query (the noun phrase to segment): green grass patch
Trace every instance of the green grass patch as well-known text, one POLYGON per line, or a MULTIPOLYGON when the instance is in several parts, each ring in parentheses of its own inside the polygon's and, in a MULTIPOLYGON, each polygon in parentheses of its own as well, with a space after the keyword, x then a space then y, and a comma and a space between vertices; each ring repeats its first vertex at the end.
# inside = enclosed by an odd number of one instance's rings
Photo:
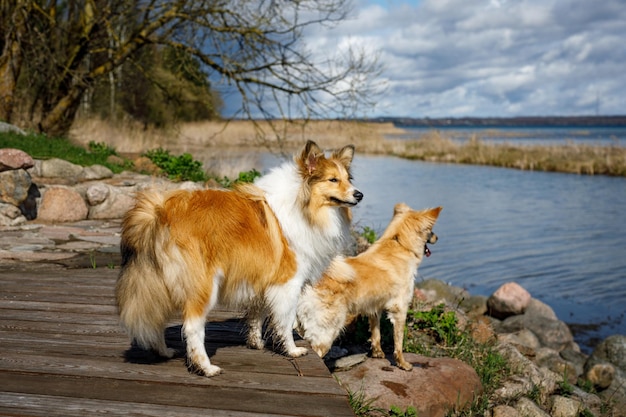
POLYGON ((172 155, 169 150, 160 147, 155 149, 147 151, 144 155, 149 158, 152 162, 166 173, 169 179, 176 181, 189 181, 200 182, 208 180, 207 174, 202 170, 202 162, 193 159, 192 155, 188 153, 184 153, 180 155, 172 155))
POLYGON ((12 148, 19 149, 27 153, 33 158, 42 160, 54 158, 59 158, 81 166, 102 165, 110 169, 115 173, 123 171, 127 167, 108 163, 107 158, 116 152, 104 144, 90 143, 90 149, 85 149, 84 147, 76 145, 67 139, 61 138, 55 138, 40 134, 36 134, 22 135, 14 133, 0 133, 0 148, 12 148))

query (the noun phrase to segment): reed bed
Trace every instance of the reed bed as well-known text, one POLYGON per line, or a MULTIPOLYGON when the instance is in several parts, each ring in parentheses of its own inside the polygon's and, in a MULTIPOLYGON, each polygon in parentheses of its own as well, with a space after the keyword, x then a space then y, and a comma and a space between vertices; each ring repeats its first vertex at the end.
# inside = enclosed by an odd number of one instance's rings
POLYGON ((106 143, 120 152, 125 153, 141 152, 158 147, 187 151, 202 148, 213 148, 219 152, 229 150, 233 151, 261 149, 277 152, 291 153, 309 139, 316 141, 321 147, 334 148, 353 142, 363 151, 370 148, 377 149, 387 135, 403 133, 391 123, 366 123, 354 121, 323 120, 309 121, 233 121, 223 122, 219 121, 186 123, 164 129, 156 129, 136 123, 122 123, 114 125, 99 119, 87 119, 77 121, 70 132, 70 138, 78 144, 87 145, 90 141, 106 143))
POLYGON ((417 140, 407 141, 405 150, 395 155, 406 158, 426 161, 486 165, 527 170, 570 173, 592 175, 626 176, 626 148, 615 145, 602 146, 568 143, 561 145, 513 145, 508 143, 498 144, 484 142, 475 137, 464 143, 456 142, 434 132, 417 140))
POLYGON ((230 176, 238 170, 250 169, 246 164, 254 164, 254 153, 267 151, 288 156, 300 147, 306 139, 312 139, 324 148, 337 148, 352 142, 361 154, 391 155, 409 159, 439 162, 485 165, 530 170, 595 175, 626 176, 626 148, 617 145, 599 146, 566 143, 562 145, 516 145, 509 143, 497 144, 484 142, 475 136, 464 142, 454 141, 439 131, 431 131, 414 138, 406 139, 407 131, 397 128, 391 123, 371 123, 352 121, 326 120, 289 122, 283 121, 219 121, 187 123, 165 129, 157 129, 133 123, 112 124, 98 119, 77 120, 69 137, 76 143, 86 145, 91 141, 105 143, 122 153, 141 153, 161 146, 174 152, 188 152, 195 156, 200 155, 206 169, 216 174, 230 176))

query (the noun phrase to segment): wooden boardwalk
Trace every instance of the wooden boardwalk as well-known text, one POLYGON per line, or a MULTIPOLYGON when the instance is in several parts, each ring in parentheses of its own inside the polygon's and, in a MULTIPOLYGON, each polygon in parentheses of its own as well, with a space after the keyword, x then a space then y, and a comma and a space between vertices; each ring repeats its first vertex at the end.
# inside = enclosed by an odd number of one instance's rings
MULTIPOLYGON (((207 326, 207 348, 212 361, 223 369, 223 374, 210 379, 188 373, 182 357, 163 362, 155 362, 143 353, 130 350, 127 336, 119 326, 113 296, 113 290, 118 271, 103 267, 95 269, 31 268, 10 270, 0 265, 0 415, 51 416, 139 415, 184 417, 189 416, 354 416, 345 391, 341 388, 315 353, 296 359, 289 359, 270 350, 257 351, 245 348, 243 328, 235 313, 224 311, 213 313, 207 326)), ((173 324, 166 333, 169 345, 184 352, 179 325, 173 324)), ((305 342, 299 340, 297 345, 306 346, 305 342)))

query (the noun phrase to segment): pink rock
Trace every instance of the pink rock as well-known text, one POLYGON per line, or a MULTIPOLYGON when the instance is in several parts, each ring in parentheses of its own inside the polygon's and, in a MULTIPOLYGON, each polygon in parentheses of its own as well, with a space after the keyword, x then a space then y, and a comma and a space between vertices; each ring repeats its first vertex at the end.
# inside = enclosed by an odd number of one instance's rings
POLYGON ((531 299, 530 293, 518 284, 514 282, 510 282, 505 284, 504 284, 491 295, 487 301, 488 312, 492 316, 498 318, 505 318, 514 315, 523 314, 530 303, 531 299))
POLYGON ((83 220, 87 218, 88 213, 88 209, 87 205, 79 193, 71 189, 58 187, 47 190, 42 199, 37 218, 42 221, 55 222, 66 222, 83 220))
POLYGON ((9 148, 0 149, 0 172, 9 170, 26 169, 30 168, 34 166, 34 161, 31 156, 23 151, 18 149, 9 148))
POLYGON ((344 372, 333 373, 349 391, 356 394, 363 394, 366 400, 374 400, 372 406, 389 410, 393 405, 405 411, 409 406, 416 408, 419 417, 443 417, 451 410, 459 410, 470 404, 475 397, 482 393, 482 386, 478 376, 473 368, 461 361, 447 357, 435 358, 425 357, 410 353, 404 353, 405 359, 414 365, 413 371, 408 372, 391 365, 386 359, 369 359, 356 367, 344 372))

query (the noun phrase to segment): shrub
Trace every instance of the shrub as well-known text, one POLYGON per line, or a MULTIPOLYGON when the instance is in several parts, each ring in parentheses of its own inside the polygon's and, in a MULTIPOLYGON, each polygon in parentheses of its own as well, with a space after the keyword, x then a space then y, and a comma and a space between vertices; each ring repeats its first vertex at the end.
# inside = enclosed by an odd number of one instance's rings
POLYGON ((117 154, 114 148, 103 142, 90 141, 88 144, 89 151, 93 154, 106 158, 111 155, 115 155, 117 154))
POLYGON ((173 155, 167 150, 160 147, 155 149, 147 151, 144 156, 148 157, 151 161, 165 172, 170 179, 178 181, 206 181, 207 176, 201 168, 202 163, 193 159, 191 154, 187 153, 177 156, 173 155))
POLYGON ((229 188, 233 187, 236 183, 249 183, 253 182, 256 178, 261 176, 260 172, 253 168, 248 171, 244 171, 240 172, 237 179, 233 181, 229 178, 225 176, 220 179, 215 179, 219 184, 225 188, 229 188))

